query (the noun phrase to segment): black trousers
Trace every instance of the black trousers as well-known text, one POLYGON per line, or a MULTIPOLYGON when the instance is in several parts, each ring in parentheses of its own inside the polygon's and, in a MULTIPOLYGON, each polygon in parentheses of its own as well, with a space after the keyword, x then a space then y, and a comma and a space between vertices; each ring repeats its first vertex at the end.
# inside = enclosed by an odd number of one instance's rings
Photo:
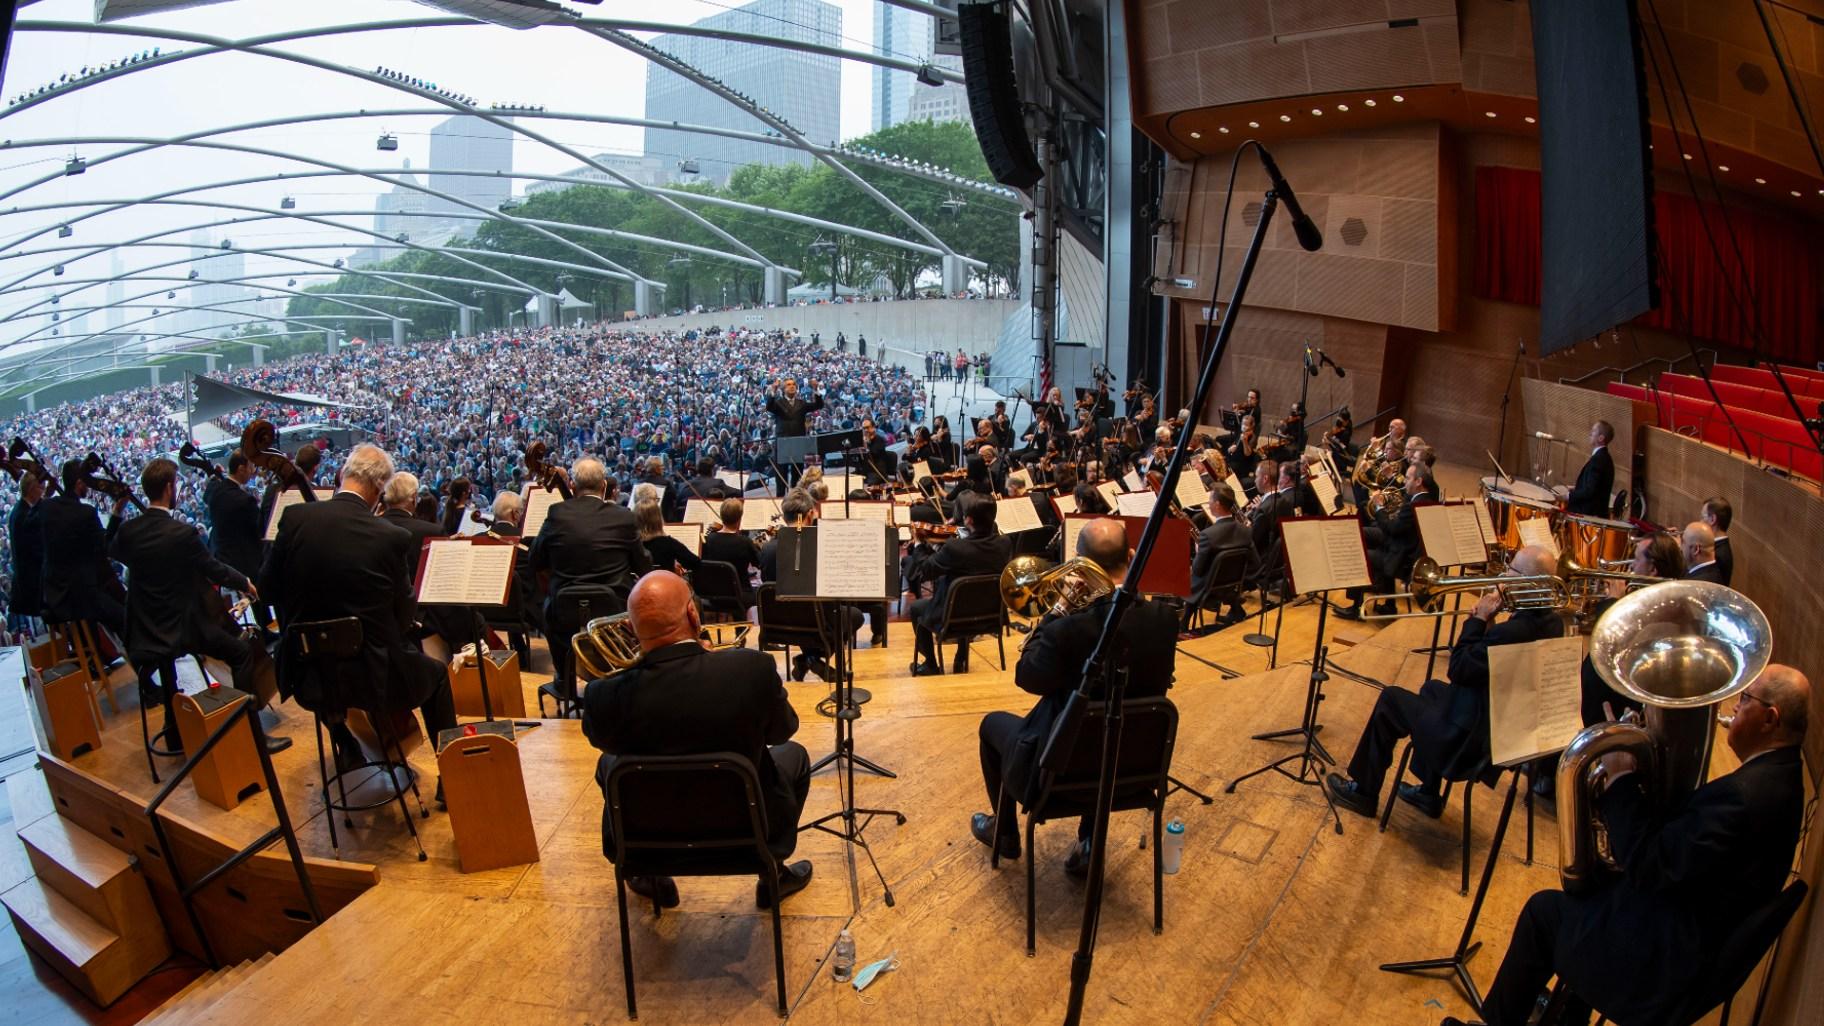
MULTIPOLYGON (((1524 1026, 1536 1004, 1539 996, 1557 972, 1556 954, 1569 946, 1569 930, 1578 922, 1579 900, 1554 889, 1533 894, 1518 916, 1510 944, 1483 1004, 1483 1014, 1488 1026, 1524 1026)), ((1588 1021, 1592 1009, 1576 997, 1569 998, 1562 1024, 1578 1026, 1588 1021)))
MULTIPOLYGON (((1008 712, 999 711, 986 714, 978 730, 981 767, 991 814, 1003 811, 998 806, 1004 781, 1004 769, 1024 724, 1024 717, 1008 712)), ((1018 838, 1019 828, 1015 798, 1026 786, 1027 781, 1012 781, 1004 817, 997 817, 996 827, 998 836, 1018 838)), ((1078 817, 1078 840, 1087 839, 1091 834, 1093 825, 1088 817, 1078 817)))
MULTIPOLYGON (((909 608, 909 617, 914 623, 916 656, 925 661, 934 663, 938 660, 935 651, 935 632, 924 624, 925 614, 936 599, 921 599, 913 602, 909 608)), ((960 670, 968 665, 968 642, 963 642, 958 644, 954 665, 960 670)), ((884 624, 884 618, 879 623, 884 624)))
POLYGON ((439 731, 454 728, 457 724, 452 693, 446 668, 443 663, 420 652, 412 651, 399 654, 395 672, 399 674, 409 704, 419 709, 429 739, 434 747, 439 731))
MULTIPOLYGON (((787 741, 769 747, 768 752, 779 778, 787 783, 790 790, 790 801, 783 804, 776 800, 776 795, 762 782, 763 798, 775 798, 765 802, 769 833, 768 848, 777 859, 784 860, 794 852, 799 832, 798 825, 810 786, 810 760, 806 749, 795 741, 787 741)), ((604 790, 617 756, 605 752, 598 760, 595 780, 604 790)), ((603 818, 604 854, 612 860, 614 845, 610 819, 605 808, 603 818)))
POLYGON ((1427 682, 1417 694, 1400 687, 1387 687, 1379 696, 1348 766, 1349 775, 1366 794, 1378 796, 1400 740, 1414 736, 1412 771, 1426 791, 1436 793, 1441 779, 1440 767, 1448 753, 1433 750, 1432 739, 1449 737, 1459 733, 1448 722, 1445 715, 1449 705, 1448 683, 1434 680, 1427 682))

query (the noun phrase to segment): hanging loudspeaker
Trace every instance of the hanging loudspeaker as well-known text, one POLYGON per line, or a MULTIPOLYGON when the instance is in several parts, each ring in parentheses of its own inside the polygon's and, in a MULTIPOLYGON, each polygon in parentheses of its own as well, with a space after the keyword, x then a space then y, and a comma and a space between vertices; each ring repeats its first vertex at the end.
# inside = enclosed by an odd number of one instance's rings
POLYGON ((1003 3, 964 4, 959 10, 962 50, 967 92, 977 138, 994 179, 1005 185, 1026 190, 1044 176, 1026 132, 1016 84, 1008 14, 1003 3))

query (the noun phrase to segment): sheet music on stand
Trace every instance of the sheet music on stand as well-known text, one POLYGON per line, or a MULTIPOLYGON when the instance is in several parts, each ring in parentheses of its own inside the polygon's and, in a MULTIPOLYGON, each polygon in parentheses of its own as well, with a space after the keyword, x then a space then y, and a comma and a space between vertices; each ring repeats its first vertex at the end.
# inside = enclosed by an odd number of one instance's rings
POLYGON ((1051 500, 1060 518, 1078 512, 1077 500, 1074 494, 1054 494, 1051 500))
POLYGON ((1293 592, 1301 595, 1371 585, 1365 544, 1359 520, 1355 516, 1282 518, 1278 523, 1285 548, 1288 577, 1293 592))
POLYGON ((1159 495, 1147 490, 1123 493, 1117 496, 1115 510, 1119 515, 1143 518, 1150 517, 1159 495))
POLYGON ((1028 490, 1033 486, 1030 474, 1024 467, 1009 471, 1006 484, 1010 487, 1018 483, 1028 490))
POLYGON ((777 561, 778 594, 782 600, 891 601, 898 593, 898 540, 890 526, 869 520, 824 521, 807 528, 782 527, 778 536, 777 561))
POLYGON ((1244 485, 1240 479, 1231 470, 1224 481, 1230 488, 1239 507, 1246 507, 1248 500, 1244 485))
POLYGON ((681 522, 685 524, 694 524, 708 526, 717 526, 720 522, 719 509, 708 500, 693 497, 687 499, 681 522))
POLYGON ((920 460, 911 463, 911 472, 912 480, 915 486, 923 478, 933 477, 928 460, 920 460))
POLYGON ((1095 489, 1101 496, 1111 511, 1115 510, 1118 506, 1118 496, 1122 493, 1118 483, 1110 481, 1103 481, 1095 484, 1095 489))
POLYGON ((722 483, 738 493, 744 490, 743 473, 738 470, 725 470, 717 470, 715 475, 722 483))
POLYGON ((1484 562, 1487 557, 1475 519, 1473 509, 1463 504, 1427 504, 1414 506, 1426 555, 1442 566, 1457 566, 1484 562))
POLYGON ((425 539, 421 550, 414 588, 419 605, 442 605, 498 607, 506 605, 510 598, 513 573, 518 547, 514 540, 487 537, 425 539))
POLYGON ((1187 511, 1200 508, 1208 502, 1208 489, 1200 473, 1193 467, 1187 465, 1182 469, 1175 487, 1174 495, 1178 503, 1187 511))
POLYGON ((1479 500, 1471 500, 1473 512, 1484 547, 1498 544, 1500 540, 1495 533, 1489 515, 1486 503, 1479 500))
POLYGON ((1129 492, 1138 492, 1144 489, 1144 482, 1136 470, 1129 470, 1123 475, 1121 482, 1129 492))
POLYGON ((671 524, 667 523, 661 526, 664 534, 675 539, 694 555, 700 556, 703 537, 703 525, 690 523, 671 524))
POLYGON ((1491 762, 1508 768, 1564 749, 1583 728, 1581 709, 1581 674, 1585 637, 1569 636, 1519 644, 1496 645, 1488 647, 1491 762))
POLYGON ((1018 497, 996 500, 996 526, 1001 532, 1010 534, 1028 530, 1040 529, 1045 526, 1037 511, 1031 496, 1018 497))
POLYGON ((1318 498, 1321 508, 1328 512, 1334 512, 1339 507, 1340 492, 1335 479, 1331 476, 1326 466, 1323 471, 1310 477, 1310 484, 1318 498))
POLYGON ((1536 545, 1546 548, 1554 559, 1560 555, 1557 541, 1552 532, 1550 519, 1545 516, 1518 521, 1518 532, 1523 545, 1536 545))
POLYGON ((744 503, 743 513, 739 529, 744 532, 753 531, 763 531, 772 527, 775 519, 781 517, 779 499, 772 496, 757 496, 747 498, 744 503))
MULTIPOLYGON (((848 520, 869 521, 882 524, 891 523, 894 510, 894 503, 886 500, 857 500, 848 501, 848 520)), ((842 503, 830 502, 825 506, 840 507, 842 503)))
POLYGON ((546 489, 535 484, 527 485, 524 497, 524 514, 521 537, 528 540, 537 536, 552 506, 564 501, 561 493, 555 490, 546 489))
POLYGON ((284 511, 291 507, 306 502, 300 490, 286 490, 278 493, 266 524, 263 539, 269 542, 276 540, 281 519, 284 511))
POLYGON ((1102 518, 1098 515, 1074 513, 1066 516, 1063 522, 1061 558, 1067 560, 1075 555, 1077 538, 1084 526, 1091 521, 1102 518))

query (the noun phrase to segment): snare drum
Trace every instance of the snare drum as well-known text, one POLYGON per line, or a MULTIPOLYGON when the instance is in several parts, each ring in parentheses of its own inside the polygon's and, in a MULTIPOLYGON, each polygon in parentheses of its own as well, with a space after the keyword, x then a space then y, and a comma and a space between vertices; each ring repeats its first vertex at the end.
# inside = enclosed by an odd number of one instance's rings
POLYGON ((1589 569, 1601 569, 1604 561, 1613 561, 1631 556, 1632 525, 1628 522, 1582 515, 1568 515, 1562 526, 1561 543, 1579 564, 1589 569))
POLYGON ((1502 479, 1490 475, 1482 480, 1483 491, 1493 529, 1507 553, 1515 552, 1525 544, 1520 533, 1519 523, 1528 520, 1542 518, 1552 521, 1560 511, 1551 500, 1549 491, 1525 481, 1506 482, 1506 488, 1502 487, 1502 479))

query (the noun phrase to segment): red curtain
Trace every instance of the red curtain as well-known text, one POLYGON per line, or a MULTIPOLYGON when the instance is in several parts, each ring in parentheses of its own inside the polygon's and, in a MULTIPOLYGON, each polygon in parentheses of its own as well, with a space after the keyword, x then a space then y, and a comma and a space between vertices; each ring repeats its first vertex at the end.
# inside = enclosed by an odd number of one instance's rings
MULTIPOLYGON (((1804 225, 1731 208, 1726 227, 1721 207, 1663 191, 1654 195, 1661 304, 1636 322, 1749 350, 1759 348, 1765 356, 1808 363, 1819 357, 1821 253, 1804 225), (1709 239, 1714 237, 1723 258, 1720 265, 1709 239)), ((1484 166, 1476 172, 1476 247, 1472 281, 1475 296, 1538 306, 1542 257, 1540 175, 1537 170, 1484 166)))

